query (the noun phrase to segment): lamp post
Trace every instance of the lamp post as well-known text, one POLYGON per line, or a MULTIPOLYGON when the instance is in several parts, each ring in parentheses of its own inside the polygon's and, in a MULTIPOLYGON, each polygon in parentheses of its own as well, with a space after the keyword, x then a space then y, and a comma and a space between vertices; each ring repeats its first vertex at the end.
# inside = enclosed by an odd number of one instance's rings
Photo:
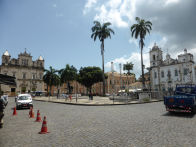
POLYGON ((114 103, 114 69, 113 62, 111 62, 111 66, 112 76, 112 87, 113 101, 113 105, 114 103))
POLYGON ((122 64, 120 62, 119 66, 120 72, 120 91, 122 88, 122 81, 121 72, 122 64))

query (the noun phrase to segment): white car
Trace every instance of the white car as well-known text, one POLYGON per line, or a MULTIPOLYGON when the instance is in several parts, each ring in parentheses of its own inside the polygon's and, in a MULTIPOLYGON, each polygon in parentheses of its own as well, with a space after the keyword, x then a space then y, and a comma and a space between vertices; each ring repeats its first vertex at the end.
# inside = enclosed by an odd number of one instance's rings
POLYGON ((19 94, 16 98, 16 107, 17 109, 24 108, 28 108, 33 107, 33 103, 32 98, 30 94, 19 94))

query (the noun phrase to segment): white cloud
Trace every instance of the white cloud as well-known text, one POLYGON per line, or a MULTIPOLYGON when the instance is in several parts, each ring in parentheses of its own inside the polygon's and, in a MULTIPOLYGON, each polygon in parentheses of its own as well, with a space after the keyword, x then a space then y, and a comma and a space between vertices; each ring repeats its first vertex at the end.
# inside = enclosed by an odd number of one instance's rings
POLYGON ((180 1, 178 0, 166 0, 165 3, 165 5, 173 4, 174 3, 178 3, 180 1))
MULTIPOLYGON (((122 65, 122 70, 123 68, 123 64, 126 64, 128 62, 132 62, 134 64, 133 71, 131 72, 135 73, 137 78, 141 75, 141 56, 139 52, 133 52, 129 57, 125 55, 123 57, 117 58, 112 61, 106 63, 105 66, 105 67, 107 71, 111 71, 111 62, 115 63, 114 64, 114 70, 118 72, 120 72, 119 64, 121 63, 122 65)), ((144 67, 149 67, 150 63, 149 65, 149 53, 144 53, 143 56, 143 64, 146 66, 144 67)))
POLYGON ((57 4, 53 4, 52 7, 56 8, 57 6, 57 4))
POLYGON ((106 5, 102 5, 102 6, 96 9, 99 13, 100 14, 96 14, 96 17, 95 15, 94 20, 97 20, 103 23, 104 22, 108 22, 108 21, 112 23, 112 25, 119 27, 128 27, 128 23, 122 19, 120 12, 116 9, 112 9, 109 11, 108 12, 105 6, 106 5))
POLYGON ((83 12, 84 15, 89 12, 92 7, 97 3, 97 0, 87 0, 87 1, 84 7, 83 12))

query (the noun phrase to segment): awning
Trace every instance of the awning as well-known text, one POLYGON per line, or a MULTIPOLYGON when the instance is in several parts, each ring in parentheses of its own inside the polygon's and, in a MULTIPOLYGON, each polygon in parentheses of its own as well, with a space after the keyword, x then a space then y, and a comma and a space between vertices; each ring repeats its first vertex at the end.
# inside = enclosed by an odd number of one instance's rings
POLYGON ((17 86, 16 85, 15 77, 2 74, 0 74, 0 84, 9 85, 17 86))

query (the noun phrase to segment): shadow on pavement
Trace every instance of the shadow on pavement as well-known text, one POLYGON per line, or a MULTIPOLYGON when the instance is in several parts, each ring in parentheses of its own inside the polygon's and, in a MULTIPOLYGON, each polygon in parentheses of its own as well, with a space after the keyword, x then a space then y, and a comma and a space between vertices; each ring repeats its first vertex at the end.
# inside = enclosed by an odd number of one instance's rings
POLYGON ((191 113, 175 112, 168 112, 164 114, 161 116, 175 117, 182 117, 189 118, 193 118, 195 114, 191 113))

